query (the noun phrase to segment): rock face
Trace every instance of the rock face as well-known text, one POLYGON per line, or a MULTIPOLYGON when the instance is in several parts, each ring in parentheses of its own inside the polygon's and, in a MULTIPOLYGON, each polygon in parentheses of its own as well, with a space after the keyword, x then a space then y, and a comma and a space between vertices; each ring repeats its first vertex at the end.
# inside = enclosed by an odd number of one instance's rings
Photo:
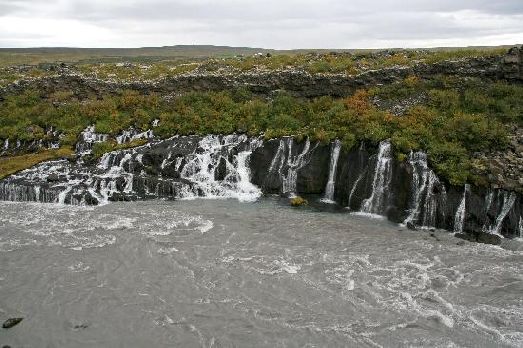
POLYGON ((502 63, 502 70, 503 76, 507 79, 512 80, 516 80, 523 81, 523 46, 521 47, 514 47, 510 49, 508 53, 504 57, 502 63))
POLYGON ((87 205, 102 204, 111 201, 156 198, 184 199, 196 197, 235 198, 244 201, 255 200, 264 193, 293 197, 310 194, 325 196, 326 189, 330 199, 354 212, 385 216, 394 222, 403 223, 410 228, 440 228, 471 235, 474 240, 496 242, 496 236, 523 237, 523 196, 515 192, 492 188, 488 189, 473 186, 457 187, 444 182, 428 167, 426 154, 420 152, 412 153, 406 161, 398 161, 389 142, 385 141, 376 146, 362 145, 349 151, 338 146, 338 151, 330 151, 340 144, 320 144, 306 139, 300 142, 288 137, 266 141, 241 135, 216 136, 212 135, 204 137, 191 136, 155 141, 141 147, 109 153, 98 160, 89 162, 86 157, 80 157, 75 163, 64 160, 46 162, 0 181, 0 200, 32 201, 87 205), (333 167, 331 157, 335 154, 337 165, 333 167))
POLYGON ((474 157, 475 162, 480 164, 474 169, 476 174, 485 177, 492 186, 512 190, 523 193, 523 128, 515 126, 510 131, 508 148, 503 151, 490 151, 483 153, 477 153, 474 157))

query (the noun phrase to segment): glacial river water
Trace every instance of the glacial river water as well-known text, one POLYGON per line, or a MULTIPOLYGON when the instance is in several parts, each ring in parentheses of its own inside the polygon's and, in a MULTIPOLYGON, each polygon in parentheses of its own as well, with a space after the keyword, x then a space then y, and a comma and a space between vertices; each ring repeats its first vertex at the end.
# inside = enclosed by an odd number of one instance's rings
POLYGON ((523 242, 507 242, 501 247, 461 242, 448 232, 410 231, 388 221, 353 215, 343 211, 327 212, 312 208, 294 209, 275 198, 265 198, 253 203, 242 203, 232 200, 156 201, 111 204, 95 207, 84 207, 28 203, 0 203, 0 321, 13 317, 24 317, 23 322, 11 329, 0 329, 0 346, 23 347, 412 347, 523 347, 523 242))

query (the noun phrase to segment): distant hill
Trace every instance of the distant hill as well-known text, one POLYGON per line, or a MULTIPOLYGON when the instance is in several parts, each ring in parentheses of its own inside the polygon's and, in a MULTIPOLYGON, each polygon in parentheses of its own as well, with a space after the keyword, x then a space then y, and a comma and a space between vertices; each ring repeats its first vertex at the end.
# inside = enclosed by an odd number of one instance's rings
POLYGON ((0 65, 25 64, 34 64, 50 62, 90 62, 141 61, 154 61, 170 59, 202 59, 212 57, 230 57, 238 55, 252 55, 256 53, 274 53, 274 50, 257 48, 202 45, 178 45, 176 46, 132 48, 80 48, 58 47, 26 48, 0 48, 0 65))
MULTIPOLYGON (((61 62, 72 63, 81 62, 85 63, 116 62, 126 61, 135 62, 153 62, 167 60, 197 60, 212 57, 223 58, 241 55, 247 56, 259 53, 268 54, 293 54, 314 52, 318 53, 335 52, 367 52, 378 51, 382 49, 309 49, 279 50, 260 48, 203 45, 177 45, 173 46, 132 48, 85 48, 63 47, 17 48, 0 48, 0 66, 61 62)), ((430 48, 430 50, 436 50, 451 51, 461 49, 457 47, 430 48)), ((495 47, 476 46, 471 48, 483 49, 495 47)), ((499 48, 508 48, 511 46, 495 46, 499 48)), ((401 50, 400 47, 388 50, 401 50)))

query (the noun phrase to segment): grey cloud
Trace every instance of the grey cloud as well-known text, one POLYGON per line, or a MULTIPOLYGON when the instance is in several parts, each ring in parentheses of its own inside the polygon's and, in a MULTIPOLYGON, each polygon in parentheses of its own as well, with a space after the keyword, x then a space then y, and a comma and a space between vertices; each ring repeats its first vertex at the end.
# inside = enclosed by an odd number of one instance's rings
MULTIPOLYGON (((430 43, 439 40, 454 40, 458 42, 479 42, 482 38, 493 37, 515 38, 523 42, 523 0, 492 1, 482 0, 402 0, 355 0, 351 1, 333 0, 147 0, 0 0, 0 47, 7 42, 22 45, 32 42, 36 45, 42 46, 57 42, 69 45, 90 45, 99 41, 94 36, 87 41, 69 42, 71 35, 62 37, 56 31, 43 38, 40 34, 46 28, 24 28, 25 37, 18 38, 2 31, 2 20, 21 18, 30 20, 34 18, 61 25, 97 28, 104 32, 110 33, 115 46, 133 46, 210 43, 218 44, 258 46, 283 48, 304 47, 353 47, 357 44, 367 47, 393 42, 408 46, 424 42, 430 43)), ((85 41, 87 36, 84 31, 82 37, 85 41)))

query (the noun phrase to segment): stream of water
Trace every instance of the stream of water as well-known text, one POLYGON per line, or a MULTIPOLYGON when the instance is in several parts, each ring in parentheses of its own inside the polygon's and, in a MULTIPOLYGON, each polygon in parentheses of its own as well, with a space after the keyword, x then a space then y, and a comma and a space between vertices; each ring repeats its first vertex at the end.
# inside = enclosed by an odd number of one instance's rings
POLYGON ((416 346, 445 347, 521 347, 523 342, 523 243, 505 240, 503 247, 463 242, 448 232, 410 231, 388 221, 312 208, 293 209, 283 200, 264 197, 256 202, 244 203, 229 199, 219 200, 147 201, 86 207, 51 204, 0 202, 0 321, 13 317, 24 317, 20 324, 8 330, 0 329, 0 346, 23 347, 361 347, 393 347, 416 346))

